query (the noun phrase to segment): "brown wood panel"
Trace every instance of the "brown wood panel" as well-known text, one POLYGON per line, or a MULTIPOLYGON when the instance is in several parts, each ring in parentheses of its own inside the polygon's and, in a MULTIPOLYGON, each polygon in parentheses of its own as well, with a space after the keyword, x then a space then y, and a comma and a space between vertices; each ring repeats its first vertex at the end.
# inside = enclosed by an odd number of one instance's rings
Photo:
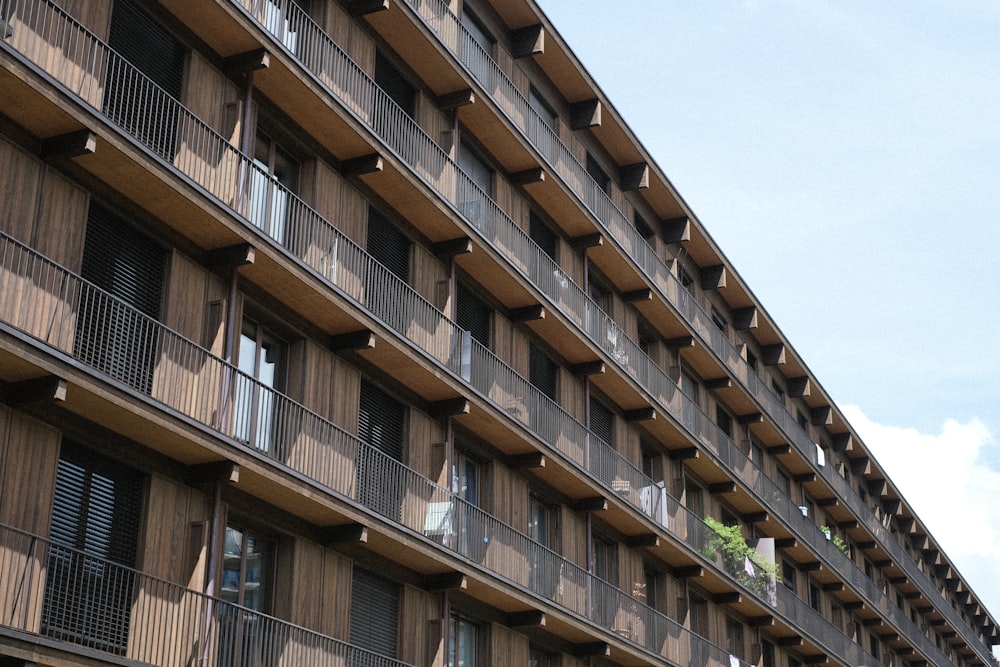
POLYGON ((8 141, 0 140, 0 174, 4 174, 4 179, 0 181, 0 201, 4 202, 4 214, 0 223, 5 233, 27 244, 34 242, 34 222, 40 184, 42 167, 39 161, 8 141))
POLYGON ((169 259, 168 278, 166 288, 166 296, 163 311, 163 321, 166 326, 193 340, 199 340, 206 329, 206 311, 205 306, 208 288, 209 272, 203 267, 174 250, 169 259))
POLYGON ((493 622, 490 626, 488 664, 497 667, 508 667, 514 665, 527 665, 529 657, 529 642, 526 636, 507 627, 493 622))
POLYGON ((0 431, 2 435, 0 454, 0 523, 7 524, 35 534, 48 535, 60 439, 60 433, 53 428, 0 405, 0 431))
POLYGON ((557 388, 560 406, 576 419, 583 422, 585 417, 586 401, 586 394, 584 381, 570 373, 567 369, 560 367, 557 388))
POLYGON ((182 93, 182 102, 200 119, 235 145, 239 145, 241 115, 239 106, 241 97, 239 88, 200 54, 196 51, 190 53, 187 72, 182 93))
POLYGON ((64 8, 73 17, 102 40, 107 41, 112 3, 104 2, 93 2, 93 0, 57 0, 56 4, 64 8))
POLYGON ((351 561, 334 552, 304 539, 295 539, 293 550, 292 580, 290 595, 290 622, 330 636, 345 639, 349 636, 350 606, 342 602, 349 596, 351 576, 351 561))
POLYGON ((440 596, 409 585, 404 585, 402 590, 400 615, 399 658, 405 662, 428 667, 442 667, 444 660, 444 652, 441 623, 441 603, 440 596))
POLYGON ((434 255, 421 245, 414 244, 411 256, 411 286, 422 296, 439 309, 443 311, 447 304, 441 297, 445 292, 449 275, 448 267, 434 255))
POLYGON ((432 418, 419 410, 411 409, 409 413, 408 440, 408 445, 406 449, 406 464, 425 477, 436 480, 442 477, 444 460, 443 451, 443 444, 445 440, 445 432, 442 423, 432 418))
POLYGON ((42 176, 41 198, 33 238, 33 246, 41 253, 74 272, 80 271, 90 198, 89 193, 52 168, 46 168, 42 176))
POLYGON ((201 531, 192 531, 192 525, 201 525, 208 521, 210 512, 209 500, 204 494, 186 485, 158 474, 154 474, 150 477, 147 501, 145 530, 142 539, 143 548, 140 560, 140 569, 150 574, 183 585, 200 589, 203 581, 204 560, 201 553, 207 545, 187 544, 193 537, 201 535, 201 531), (197 558, 191 559, 191 553, 199 553, 197 558), (180 546, 187 545, 187 549, 180 546))

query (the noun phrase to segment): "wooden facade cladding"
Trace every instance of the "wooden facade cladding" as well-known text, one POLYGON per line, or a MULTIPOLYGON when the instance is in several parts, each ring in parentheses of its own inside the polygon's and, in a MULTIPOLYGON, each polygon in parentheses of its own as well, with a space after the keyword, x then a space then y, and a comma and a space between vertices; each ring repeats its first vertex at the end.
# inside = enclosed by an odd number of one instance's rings
POLYGON ((0 522, 35 534, 48 535, 51 512, 51 507, 61 435, 57 430, 34 419, 4 406, 0 406, 0 522))

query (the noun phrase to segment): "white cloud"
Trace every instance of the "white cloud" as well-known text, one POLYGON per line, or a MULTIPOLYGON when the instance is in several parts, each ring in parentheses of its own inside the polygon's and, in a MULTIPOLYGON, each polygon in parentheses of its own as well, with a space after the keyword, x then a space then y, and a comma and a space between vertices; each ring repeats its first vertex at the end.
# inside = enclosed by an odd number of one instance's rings
POLYGON ((858 406, 846 405, 840 408, 875 457, 947 555, 994 617, 1000 615, 1000 471, 990 466, 990 461, 996 461, 1000 446, 982 421, 975 417, 964 424, 949 418, 937 433, 923 433, 914 428, 882 425, 871 421, 858 406))

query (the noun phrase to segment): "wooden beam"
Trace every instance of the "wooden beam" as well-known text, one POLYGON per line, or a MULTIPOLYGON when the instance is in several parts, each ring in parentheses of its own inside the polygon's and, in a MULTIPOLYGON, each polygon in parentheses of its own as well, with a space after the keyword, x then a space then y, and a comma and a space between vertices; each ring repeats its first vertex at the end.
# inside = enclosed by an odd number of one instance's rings
POLYGON ((877 544, 874 540, 865 541, 857 542, 856 545, 859 549, 863 551, 867 551, 875 548, 877 544))
POLYGON ((871 496, 879 496, 883 494, 886 488, 886 479, 873 479, 867 481, 867 485, 868 491, 871 496))
POLYGON ((762 346, 761 351, 762 361, 765 366, 775 366, 785 364, 785 347, 783 343, 777 343, 775 344, 762 346))
POLYGON ((674 449, 668 450, 668 457, 672 460, 679 461, 696 459, 700 458, 700 451, 695 447, 687 447, 689 448, 674 449))
POLYGON ((240 75, 269 68, 270 62, 270 53, 264 48, 259 48, 230 56, 225 58, 222 63, 222 70, 226 73, 232 75, 240 75))
POLYGON ((857 528, 859 524, 857 520, 847 520, 845 521, 837 522, 837 526, 842 530, 848 530, 857 528))
POLYGON ((767 447, 768 453, 775 456, 780 455, 789 454, 791 451, 791 446, 787 444, 782 445, 778 445, 767 447))
POLYGON ((577 250, 603 246, 603 236, 599 233, 595 233, 576 237, 569 239, 570 246, 577 250))
POLYGON ((751 413, 742 414, 737 416, 737 422, 742 425, 759 424, 764 423, 764 418, 761 412, 753 412, 751 413))
POLYGON ((836 582, 828 583, 822 585, 822 590, 826 592, 836 592, 843 591, 845 587, 844 582, 836 582))
POLYGON ((646 407, 645 408, 641 408, 629 410, 623 412, 623 417, 626 422, 635 422, 652 421, 657 418, 655 407, 646 407))
POLYGON ((584 643, 573 645, 571 652, 576 658, 606 657, 610 656, 610 645, 605 642, 593 642, 591 643, 584 643))
POLYGON ((883 625, 884 623, 883 619, 879 617, 867 619, 862 620, 862 625, 865 627, 877 627, 883 625))
POLYGON ((187 466, 185 473, 185 477, 188 484, 194 486, 217 483, 228 484, 236 484, 239 480, 240 466, 234 462, 226 460, 187 466))
POLYGON ((432 253, 440 259, 447 259, 458 255, 471 254, 473 247, 471 237, 460 237, 435 243, 431 247, 432 253))
POLYGON ((725 288, 727 277, 726 267, 721 264, 701 268, 700 275, 700 284, 703 290, 711 290, 725 288))
POLYGON ((384 167, 383 159, 381 155, 377 153, 369 154, 346 160, 341 163, 341 173, 345 176, 357 176, 375 173, 383 171, 384 167))
POLYGON ((737 331, 744 331, 754 329, 758 327, 758 309, 754 306, 749 306, 731 310, 733 325, 737 331))
POLYGON ((811 423, 816 426, 827 426, 832 425, 832 408, 828 405, 810 408, 811 423))
POLYGON ((545 319, 546 311, 543 305, 538 304, 523 307, 515 308, 510 311, 509 318, 513 323, 520 323, 532 321, 537 321, 545 319))
POLYGON ((639 162, 619 167, 619 184, 622 191, 624 192, 648 189, 649 185, 649 165, 645 162, 639 162))
POLYGON ((777 638, 776 640, 776 644, 781 647, 790 647, 801 646, 803 642, 802 637, 797 635, 793 635, 793 636, 777 638))
POLYGON ((801 661, 805 664, 816 665, 826 664, 830 661, 829 657, 825 654, 818 654, 814 655, 804 656, 801 661))
POLYGON ((623 293, 622 296, 623 300, 627 303, 635 303, 647 301, 652 301, 652 290, 648 288, 636 290, 623 293))
POLYGON ((570 370, 573 375, 579 378, 588 377, 592 375, 600 375, 605 373, 605 365, 603 361, 599 360, 595 361, 579 363, 571 366, 570 370))
POLYGON ((661 228, 663 235, 664 241, 668 243, 680 243, 690 241, 691 235, 691 228, 690 219, 686 216, 672 218, 666 219, 661 222, 661 228))
POLYGON ((775 549, 789 549, 797 547, 797 540, 793 536, 788 538, 775 538, 775 549))
POLYGON ((834 497, 815 500, 818 507, 837 507, 841 505, 840 498, 834 497))
POLYGON ((816 472, 808 472, 794 475, 792 478, 795 482, 800 483, 810 483, 816 481, 816 472))
POLYGON ((464 106, 475 104, 475 94, 471 88, 466 88, 437 96, 437 105, 440 110, 450 110, 464 106))
POLYGON ((213 249, 208 251, 206 257, 206 262, 212 269, 229 270, 235 268, 254 264, 255 260, 255 249, 253 245, 243 243, 213 249))
POLYGON ((389 8, 389 0, 348 0, 348 10, 351 16, 357 18, 366 15, 390 9, 389 8))
POLYGON ((770 615, 763 615, 761 616, 747 617, 747 624, 750 628, 771 627, 775 625, 774 617, 770 615))
POLYGON ((823 566, 821 562, 817 561, 813 561, 799 565, 799 569, 803 572, 814 572, 822 570, 823 566))
POLYGON ((870 460, 868 456, 862 456, 850 459, 849 464, 852 471, 857 475, 861 475, 867 472, 870 465, 870 460))
POLYGON ((745 513, 741 515, 741 519, 749 524, 766 522, 769 518, 768 512, 764 511, 755 512, 745 513))
POLYGON ((537 610, 527 610, 529 611, 514 612, 507 614, 507 627, 544 627, 546 624, 546 615, 543 611, 537 610))
POLYGON ((587 498, 579 499, 571 503, 572 509, 577 512, 598 512, 607 510, 607 499, 600 496, 587 498))
POLYGON ((424 583, 423 588, 428 591, 463 590, 467 590, 467 581, 466 574, 456 571, 442 573, 429 575, 424 578, 424 583))
POLYGON ((865 605, 863 601, 858 600, 858 601, 843 602, 842 605, 845 610, 853 611, 862 609, 865 605))
POLYGON ((853 445, 851 433, 837 433, 831 435, 831 443, 833 451, 842 453, 853 445))
POLYGON ((88 129, 84 129, 52 137, 42 140, 40 147, 40 157, 44 160, 52 161, 82 156, 92 154, 96 151, 97 139, 96 133, 88 129))
POLYGON ((326 546, 338 544, 365 544, 368 540, 368 527, 360 523, 351 523, 347 524, 326 527, 321 530, 320 543, 326 546))
POLYGON ((0 385, 0 401, 11 406, 35 405, 49 403, 60 403, 65 401, 68 385, 67 379, 52 375, 43 376, 0 385))
POLYGON ((376 340, 375 333, 370 330, 365 329, 359 331, 343 333, 330 336, 326 344, 330 350, 336 352, 357 351, 369 349, 374 349, 376 340))
POLYGON ((509 180, 515 185, 525 186, 544 182, 546 178, 543 167, 535 167, 511 173, 509 180))
POLYGON ((546 459, 544 454, 540 452, 529 453, 510 456, 506 458, 506 463, 509 468, 517 470, 530 469, 537 469, 544 468, 546 464, 546 459))
POLYGON ((569 108, 570 114, 570 125, 573 130, 580 130, 600 126, 602 123, 602 105, 598 98, 591 99, 571 104, 569 108))
POLYGON ((515 59, 525 58, 543 54, 545 46, 545 33, 544 26, 540 23, 516 29, 510 31, 511 52, 511 56, 515 59))
POLYGON ((712 596, 712 601, 716 604, 738 604, 742 603, 743 599, 742 595, 736 591, 729 592, 717 593, 712 596))
POLYGON ((654 548, 658 547, 660 543, 659 536, 654 533, 647 533, 626 537, 625 542, 626 546, 633 548, 654 548))
POLYGON ((811 395, 811 382, 809 376, 797 376, 799 377, 789 378, 786 383, 788 395, 793 398, 803 398, 811 395))
POLYGON ((721 494, 732 493, 736 491, 736 481, 728 481, 708 485, 707 488, 710 494, 716 495, 717 494, 721 494))
POLYGON ((681 336, 663 340, 667 348, 671 350, 676 350, 686 348, 693 348, 695 344, 693 336, 681 336))
POLYGON ((459 416, 469 414, 470 410, 470 401, 464 397, 453 398, 441 400, 431 403, 428 408, 428 412, 430 416, 436 419, 440 419, 459 416))
POLYGON ((695 578, 704 576, 704 568, 699 565, 693 565, 691 566, 675 567, 671 569, 671 573, 674 577, 683 579, 686 578, 695 578))
POLYGON ((732 387, 732 382, 731 378, 727 376, 709 379, 704 380, 704 387, 709 390, 727 389, 732 387))

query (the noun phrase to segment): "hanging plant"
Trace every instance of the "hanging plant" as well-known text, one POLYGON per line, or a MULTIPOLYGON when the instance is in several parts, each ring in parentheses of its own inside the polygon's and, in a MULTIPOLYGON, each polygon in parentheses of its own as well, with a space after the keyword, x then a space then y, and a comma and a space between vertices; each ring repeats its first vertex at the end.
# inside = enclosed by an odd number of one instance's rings
POLYGON ((777 565, 766 559, 754 549, 748 545, 738 526, 728 526, 712 517, 706 517, 704 521, 711 533, 702 550, 702 556, 714 560, 717 554, 721 555, 724 569, 736 578, 743 585, 758 595, 765 596, 770 583, 780 581, 777 565))

